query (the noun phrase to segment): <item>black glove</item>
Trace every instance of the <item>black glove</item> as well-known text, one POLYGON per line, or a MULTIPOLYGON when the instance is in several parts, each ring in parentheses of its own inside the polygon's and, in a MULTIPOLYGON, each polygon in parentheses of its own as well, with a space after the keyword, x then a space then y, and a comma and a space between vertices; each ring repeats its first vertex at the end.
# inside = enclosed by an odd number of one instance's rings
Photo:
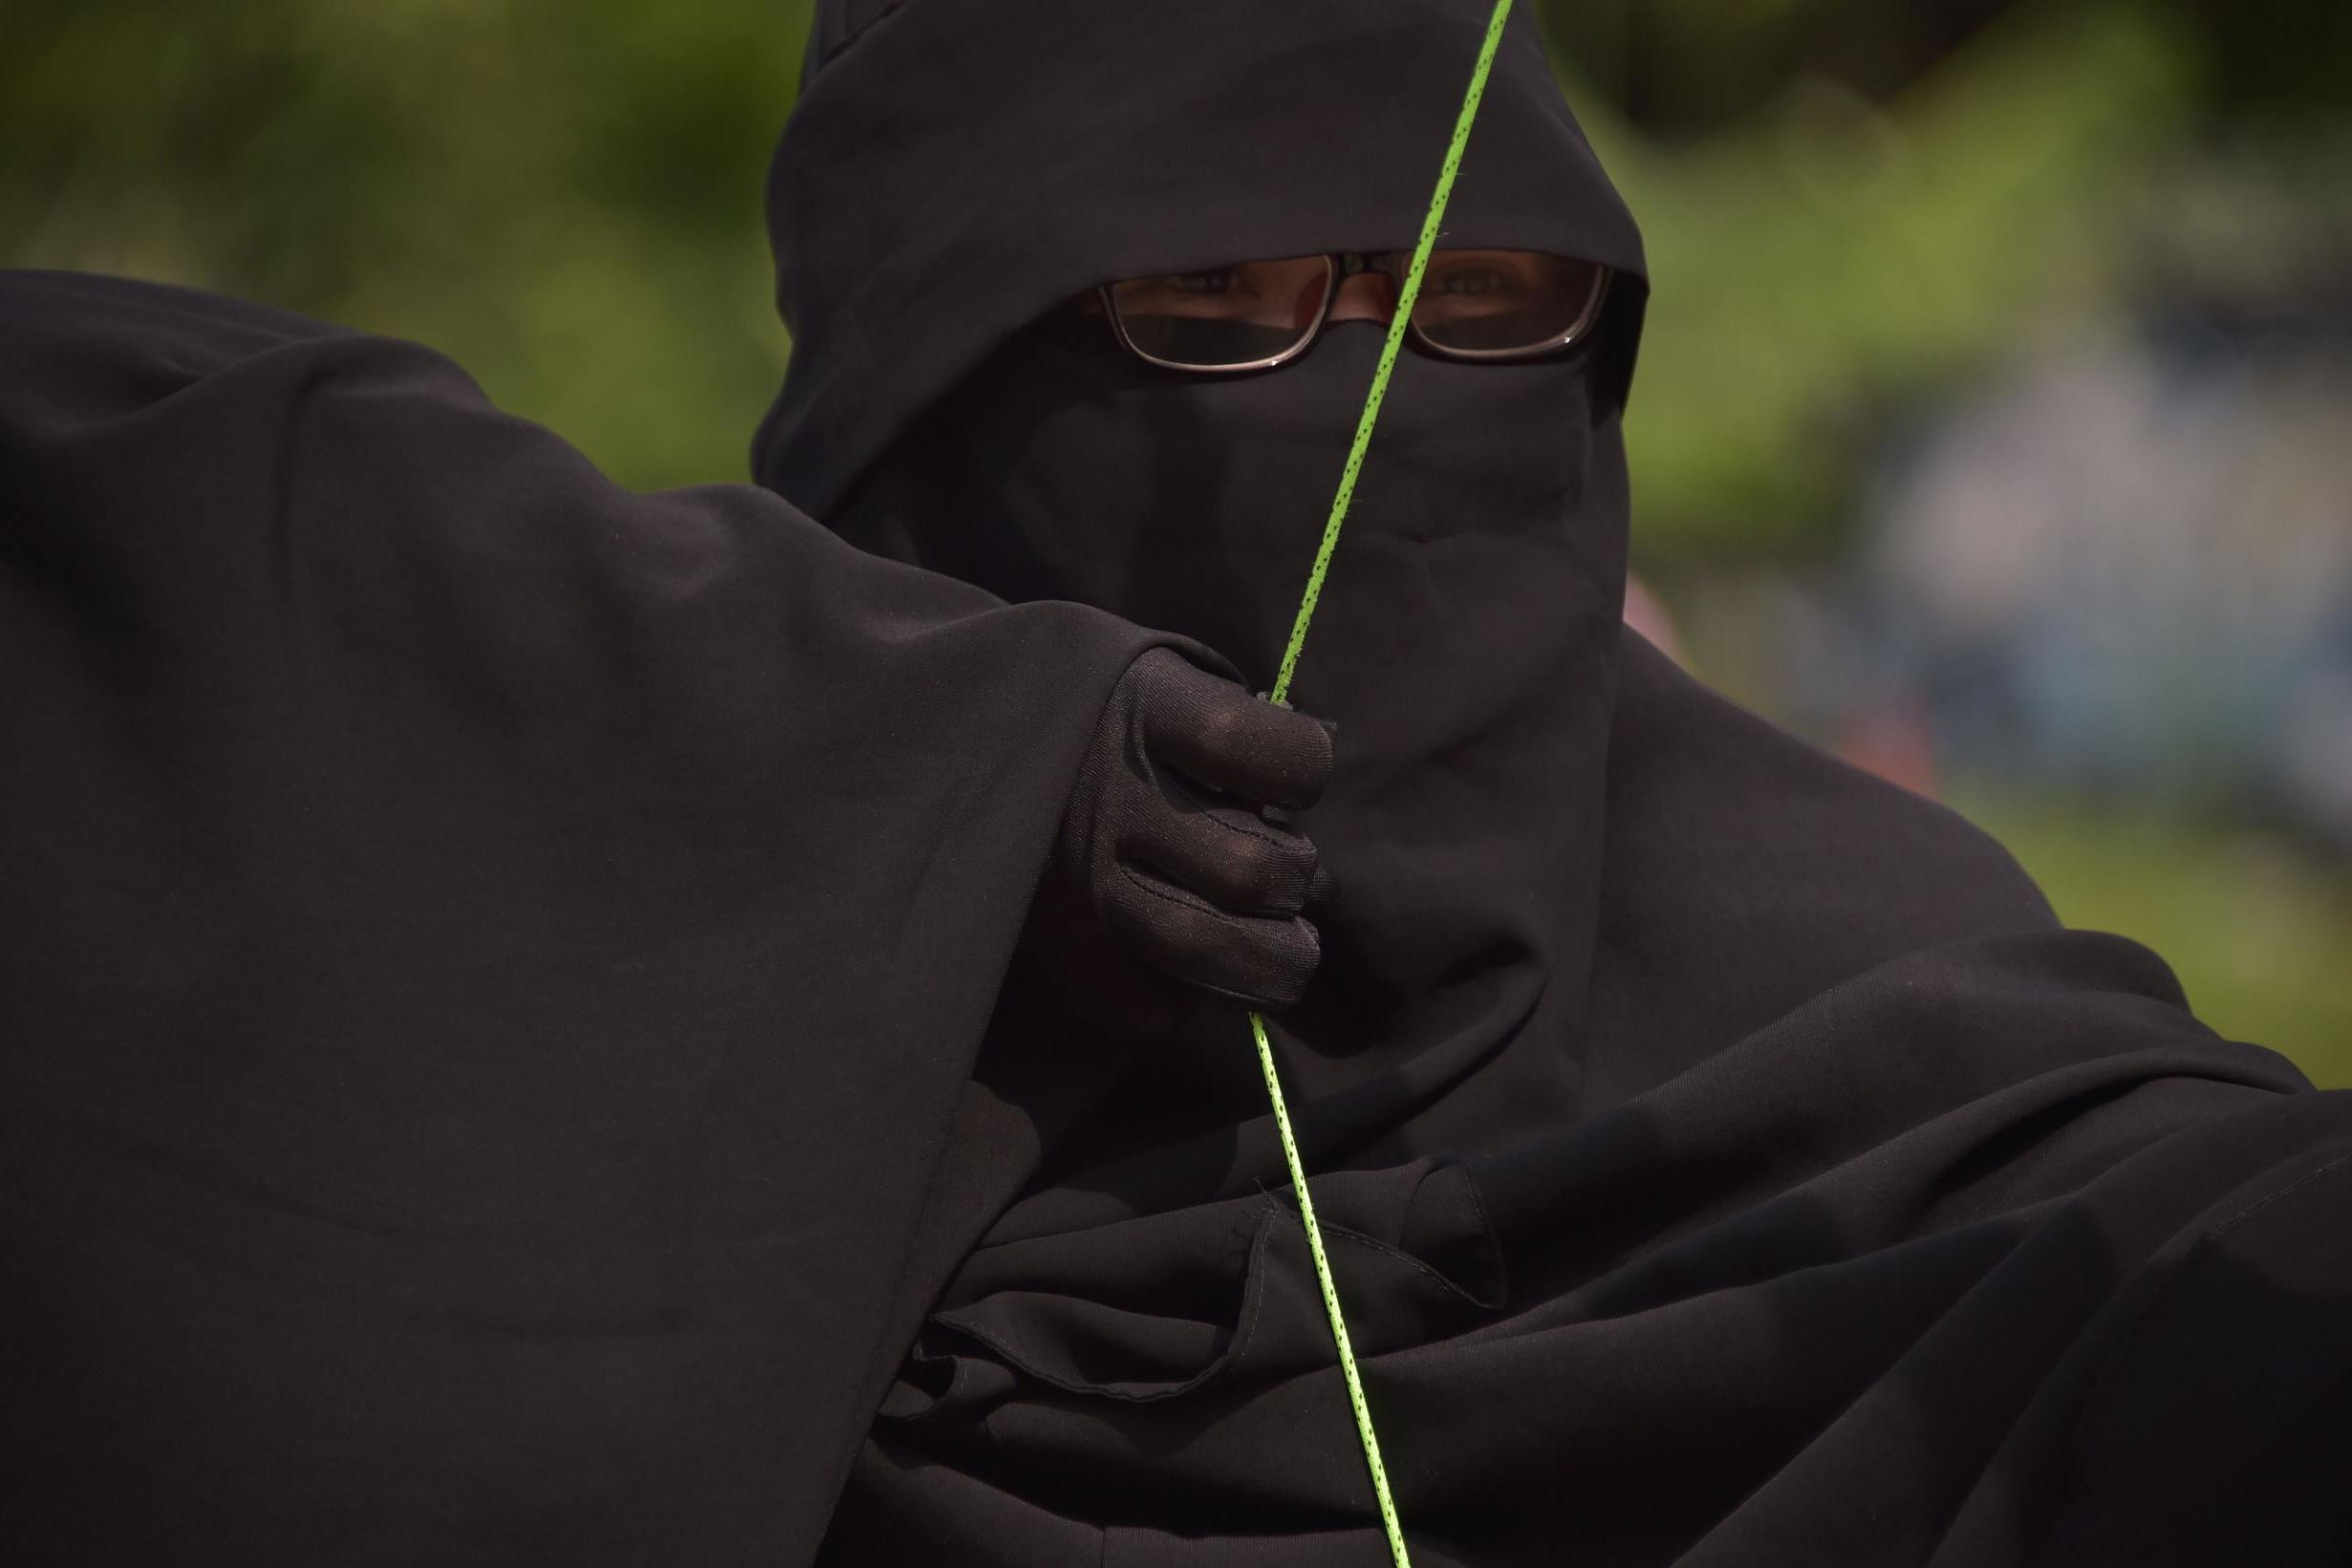
POLYGON ((1171 978, 1262 1010, 1296 1004, 1320 960, 1319 935, 1302 912, 1324 893, 1313 845, 1277 814, 1311 805, 1327 784, 1333 761, 1330 735, 1319 721, 1258 698, 1163 646, 1141 655, 1116 684, 1081 765, 1033 924, 1047 927, 1063 980, 1083 998, 1119 997, 1126 1012, 1161 1017, 1173 1007, 1171 978))

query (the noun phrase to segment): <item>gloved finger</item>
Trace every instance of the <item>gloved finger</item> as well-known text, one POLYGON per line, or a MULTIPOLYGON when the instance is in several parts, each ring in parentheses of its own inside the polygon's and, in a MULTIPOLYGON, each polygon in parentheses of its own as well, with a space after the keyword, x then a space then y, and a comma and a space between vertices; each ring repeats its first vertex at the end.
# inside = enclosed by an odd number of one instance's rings
POLYGON ((1158 648, 1142 655, 1130 671, 1138 679, 1137 711, 1147 751, 1199 784, 1252 803, 1300 809, 1313 804, 1328 783, 1333 763, 1330 731, 1314 719, 1251 696, 1243 687, 1196 667, 1172 649, 1158 648))
POLYGON ((1316 911, 1327 908, 1337 896, 1337 883, 1333 874, 1319 856, 1305 891, 1303 910, 1316 911))
POLYGON ((1116 848, 1120 860, 1141 866, 1228 913, 1292 917, 1304 909, 1319 858, 1312 842, 1294 829, 1266 820, 1249 810, 1192 799, 1179 784, 1153 809, 1134 814, 1116 848))
MULTIPOLYGON (((1304 898, 1303 912, 1310 921, 1320 920, 1319 911, 1327 909, 1337 896, 1337 880, 1318 848, 1315 861, 1304 898)), ((1269 807, 1259 813, 1261 819, 1276 830, 1295 832, 1293 813, 1278 807, 1269 807)))
POLYGON ((1140 961, 1184 982, 1262 1010, 1283 1010, 1298 1003, 1320 960, 1320 938, 1314 928, 1303 919, 1240 915, 1219 910, 1191 893, 1138 869, 1121 866, 1116 890, 1105 909, 1106 922, 1117 939, 1140 961))

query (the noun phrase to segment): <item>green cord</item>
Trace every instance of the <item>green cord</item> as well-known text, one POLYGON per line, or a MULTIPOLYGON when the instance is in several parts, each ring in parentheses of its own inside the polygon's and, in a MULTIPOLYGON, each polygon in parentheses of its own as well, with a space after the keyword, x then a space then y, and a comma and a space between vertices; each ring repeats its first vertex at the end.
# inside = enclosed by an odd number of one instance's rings
MULTIPOLYGON (((1399 296, 1270 698, 1284 703, 1409 322, 1504 29, 1512 0, 1496 0, 1482 45, 1399 296)), ((1410 1558, 1280 1081, 1265 1020, 1253 1011, 1250 1022, 1280 1138, 1394 1567, 1410 1568, 1410 1558)))
POLYGON ((1262 1017, 1253 1011, 1249 1016, 1277 1126, 1311 1256, 1391 1553, 1395 1568, 1410 1568, 1410 1559, 1327 1254, 1309 1189, 1280 1085, 1269 1037, 1262 1017))

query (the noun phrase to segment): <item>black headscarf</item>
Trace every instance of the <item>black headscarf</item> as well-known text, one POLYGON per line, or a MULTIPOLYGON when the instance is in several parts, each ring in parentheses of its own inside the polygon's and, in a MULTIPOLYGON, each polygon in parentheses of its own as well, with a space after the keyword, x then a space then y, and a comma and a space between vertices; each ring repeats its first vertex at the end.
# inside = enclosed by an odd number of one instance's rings
MULTIPOLYGON (((1644 295, 1638 242, 1521 21, 1508 34, 1448 223, 1448 243, 1527 247, 1604 261, 1619 274, 1600 339, 1569 358, 1508 368, 1404 359, 1292 698, 1338 725, 1338 776, 1305 824, 1338 878, 1319 989, 1281 1031, 1283 1058, 1416 1560, 1434 1563, 2014 1562, 2038 1542, 2125 1540, 2183 1562, 2255 1523, 2245 1473, 2191 1490, 2115 1412, 2179 1385, 2092 1382, 2071 1368, 2113 1361, 2169 1378, 2125 1303, 2175 1288, 2177 1255, 2212 1258, 2250 1208, 2308 1238, 2346 1213, 2352 1107, 2309 1094, 2291 1067, 2201 1030, 2160 964, 2124 942, 2062 933, 2006 855, 1947 813, 1811 753, 1701 692, 1617 625, 1629 512, 1620 424, 1644 295), (2053 1483, 2070 1444, 2123 1427, 2079 1462, 2110 1489, 2053 1483), (2166 1531, 2124 1520, 2162 1502, 2166 1531)), ((803 99, 775 163, 769 209, 797 359, 759 441, 760 473, 859 545, 1025 601, 1074 599, 1207 644, 1262 688, 1270 678, 1373 363, 1375 328, 1336 326, 1303 361, 1260 377, 1202 381, 1150 370, 1066 303, 1097 282, 1247 259, 1411 243, 1486 13, 1467 0, 976 6, 826 7, 803 99)), ((1131 1062, 1111 1037, 1001 1016, 989 1053, 1127 1063, 1108 1090, 1031 1098, 1026 1148, 951 1162, 978 1245, 948 1279, 851 1484, 827 1561, 1377 1563, 1366 1481, 1241 1018, 1208 1007, 1180 1039, 1131 1062)), ((2213 1320, 2262 1398, 2352 1368, 2352 1331, 2326 1333, 2345 1265, 2320 1248, 2264 1257, 2259 1285, 2213 1320), (2255 1325, 2269 1312, 2305 1331, 2291 1357, 2255 1325)), ((2348 1451, 2307 1392, 2275 1411, 2214 1378, 2184 1417, 2240 1441, 2348 1451)), ((2278 1540, 2340 1527, 2345 1514, 2314 1502, 2278 1540)))

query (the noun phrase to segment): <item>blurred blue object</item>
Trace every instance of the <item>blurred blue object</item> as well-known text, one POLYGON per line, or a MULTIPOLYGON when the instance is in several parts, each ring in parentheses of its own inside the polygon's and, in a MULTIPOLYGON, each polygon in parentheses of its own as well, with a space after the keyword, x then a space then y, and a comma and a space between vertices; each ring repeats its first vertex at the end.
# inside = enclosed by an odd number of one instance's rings
POLYGON ((1921 702, 1946 757, 2006 781, 2112 792, 2291 828, 2352 851, 2352 290, 2298 287, 2286 294, 2160 293, 2118 338, 2046 354, 1944 414, 1887 467, 1854 584, 1854 615, 1871 663, 1898 677, 1862 694, 1826 680, 1840 703, 1921 702))

